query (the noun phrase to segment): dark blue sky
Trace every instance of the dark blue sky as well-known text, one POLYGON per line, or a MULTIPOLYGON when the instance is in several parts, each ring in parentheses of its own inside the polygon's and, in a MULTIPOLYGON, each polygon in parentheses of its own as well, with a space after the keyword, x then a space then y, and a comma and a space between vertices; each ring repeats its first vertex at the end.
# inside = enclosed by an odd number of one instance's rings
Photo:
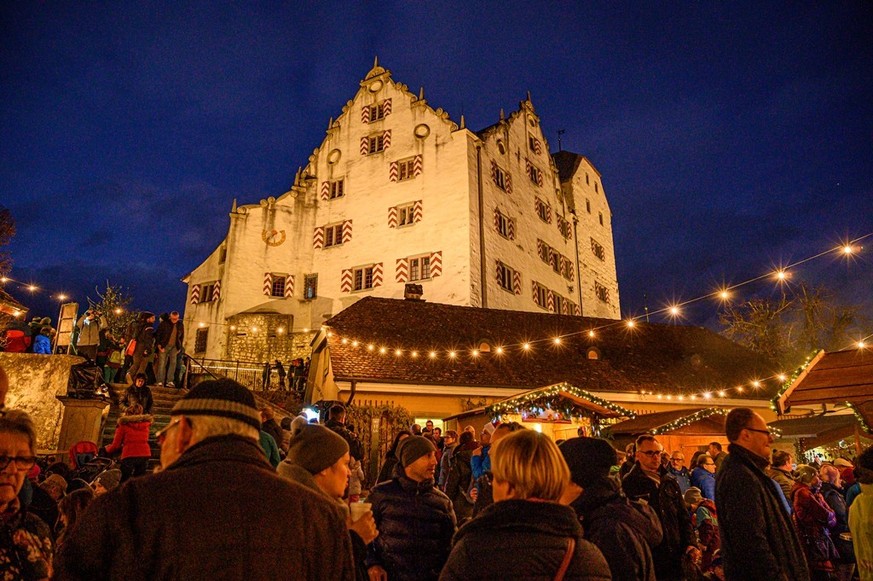
MULTIPOLYGON (((377 56, 398 82, 425 87, 427 101, 476 130, 497 121, 500 108, 513 111, 529 89, 553 151, 561 129, 564 148, 588 156, 598 168, 612 208, 622 311, 636 314, 672 299, 688 299, 709 292, 721 281, 737 282, 762 274, 774 265, 804 258, 850 238, 873 232, 873 2, 857 1, 824 3, 696 2, 675 3, 585 2, 424 3, 420 2, 281 3, 165 2, 3 2, 0 8, 0 202, 12 210, 19 229, 11 248, 14 278, 72 294, 81 302, 107 279, 130 289, 137 307, 160 311, 184 308, 185 287, 178 280, 199 264, 224 236, 233 197, 246 204, 287 191, 296 170, 321 141, 329 118, 338 116, 377 56)), ((873 313, 873 240, 869 238, 865 257, 849 265, 825 257, 799 270, 795 279, 829 283, 873 313)), ((9 290, 38 314, 56 315, 51 297, 10 286, 9 290)), ((713 322, 714 305, 702 302, 689 314, 692 322, 713 322)), ((747 290, 767 293, 766 283, 747 290)))

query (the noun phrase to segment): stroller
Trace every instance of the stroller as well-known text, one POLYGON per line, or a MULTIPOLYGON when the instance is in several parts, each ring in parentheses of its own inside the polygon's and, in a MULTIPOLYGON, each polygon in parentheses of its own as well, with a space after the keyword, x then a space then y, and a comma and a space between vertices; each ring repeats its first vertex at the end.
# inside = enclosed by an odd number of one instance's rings
POLYGON ((89 359, 85 359, 87 361, 71 366, 67 392, 69 397, 81 399, 92 399, 107 398, 109 395, 109 388, 103 378, 102 369, 89 359))
POLYGON ((71 480, 77 478, 82 480, 88 483, 92 483, 100 474, 107 470, 114 468, 116 463, 112 458, 103 457, 98 455, 98 449, 95 443, 88 441, 82 441, 73 445, 69 450, 70 462, 72 469, 70 476, 71 480))

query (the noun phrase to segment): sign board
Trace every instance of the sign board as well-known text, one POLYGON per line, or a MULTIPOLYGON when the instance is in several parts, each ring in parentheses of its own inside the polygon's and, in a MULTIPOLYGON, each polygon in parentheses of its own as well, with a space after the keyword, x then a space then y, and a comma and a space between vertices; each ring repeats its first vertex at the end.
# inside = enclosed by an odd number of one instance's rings
POLYGON ((78 303, 66 303, 61 305, 58 321, 57 332, 55 340, 54 352, 58 351, 69 352, 78 312, 78 303))

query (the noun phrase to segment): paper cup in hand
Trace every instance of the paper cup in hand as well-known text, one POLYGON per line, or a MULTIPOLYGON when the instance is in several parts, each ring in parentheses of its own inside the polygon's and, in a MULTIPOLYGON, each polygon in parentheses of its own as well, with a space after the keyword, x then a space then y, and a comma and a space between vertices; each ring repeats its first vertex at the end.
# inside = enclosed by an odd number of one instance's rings
POLYGON ((367 513, 371 511, 372 504, 363 502, 356 502, 350 504, 350 515, 353 522, 358 520, 367 513))

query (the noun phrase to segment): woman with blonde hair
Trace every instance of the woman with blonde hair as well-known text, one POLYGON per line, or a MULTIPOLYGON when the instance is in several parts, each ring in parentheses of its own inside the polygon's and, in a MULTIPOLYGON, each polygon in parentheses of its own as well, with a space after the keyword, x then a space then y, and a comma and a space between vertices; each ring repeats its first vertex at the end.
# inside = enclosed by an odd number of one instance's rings
POLYGON ((610 579, 610 571, 600 551, 592 544, 582 538, 582 531, 573 509, 558 502, 569 483, 569 469, 555 442, 535 430, 519 430, 497 441, 491 451, 494 503, 458 531, 450 557, 440 576, 441 580, 509 579, 544 580, 577 579, 610 579))

